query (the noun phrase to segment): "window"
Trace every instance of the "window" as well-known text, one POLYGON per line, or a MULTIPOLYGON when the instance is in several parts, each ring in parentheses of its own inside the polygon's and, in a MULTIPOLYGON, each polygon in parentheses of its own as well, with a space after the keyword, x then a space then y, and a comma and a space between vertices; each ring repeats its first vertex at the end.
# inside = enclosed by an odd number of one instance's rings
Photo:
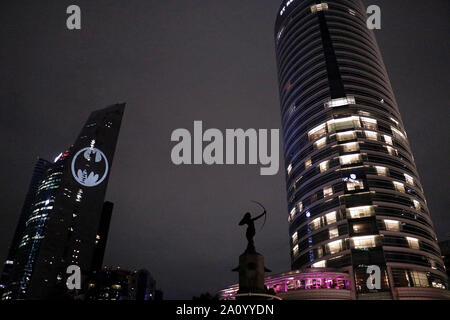
POLYGON ((413 200, 414 205, 415 209, 420 211, 421 209, 421 205, 419 201, 415 200, 413 200))
POLYGON ((374 212, 374 210, 373 206, 362 206, 360 207, 348 208, 346 213, 350 215, 351 219, 355 219, 373 216, 374 212))
POLYGON ((389 145, 393 145, 393 142, 392 137, 388 136, 389 135, 384 135, 384 138, 385 142, 389 144, 389 145))
POLYGON ((323 257, 323 251, 322 247, 318 247, 320 248, 317 248, 317 257, 319 258, 323 257))
POLYGON ((296 208, 293 208, 290 213, 290 217, 292 221, 293 220, 295 216, 296 212, 296 208))
POLYGON ((295 245, 293 249, 293 255, 296 256, 299 254, 299 246, 297 245, 295 245))
POLYGON ((365 131, 365 134, 367 139, 376 141, 378 140, 378 136, 377 132, 371 131, 365 131))
POLYGON ((337 221, 336 216, 336 211, 332 212, 331 212, 325 215, 327 224, 329 225, 335 223, 337 221))
POLYGON ((404 174, 405 180, 407 184, 414 186, 414 178, 411 176, 407 174, 404 174))
POLYGON ((388 176, 388 168, 380 166, 375 166, 376 171, 379 176, 388 176))
POLYGON ((312 268, 325 268, 326 266, 326 262, 327 261, 323 260, 321 261, 320 261, 316 263, 312 264, 312 268))
POLYGON ((357 138, 356 132, 354 131, 347 131, 345 132, 337 133, 337 139, 339 142, 343 142, 353 140, 357 138))
POLYGON ((320 228, 321 226, 321 219, 319 218, 317 218, 311 222, 310 225, 310 226, 312 230, 316 230, 320 228))
POLYGON ((377 120, 370 118, 365 117, 361 117, 361 120, 363 124, 364 128, 371 130, 377 131, 377 120))
POLYGON ((367 236, 355 237, 351 239, 352 247, 355 249, 363 249, 376 247, 376 240, 375 236, 371 235, 372 236, 367 236))
POLYGON ((335 119, 331 120, 327 122, 328 128, 329 133, 333 132, 347 130, 357 128, 361 126, 360 119, 359 117, 355 116, 351 116, 351 117, 335 119))
POLYGON ((303 210, 303 203, 301 202, 298 203, 298 208, 299 212, 302 212, 303 210))
POLYGON ((404 134, 402 132, 395 128, 391 126, 391 129, 394 137, 398 139, 402 139, 405 140, 406 138, 404 134))
POLYGON ((413 283, 414 287, 429 287, 429 283, 427 275, 425 272, 415 271, 410 271, 411 279, 413 283))
POLYGON ((333 99, 329 101, 324 104, 326 108, 332 108, 349 105, 353 105, 356 104, 355 97, 351 96, 346 96, 348 97, 333 99))
POLYGON ((287 172, 289 176, 291 172, 293 167, 292 168, 292 164, 289 164, 288 169, 287 167, 287 172))
POLYGON ((315 13, 319 11, 328 10, 328 4, 326 3, 319 3, 321 4, 317 4, 310 7, 312 13, 315 13))
POLYGON ((313 160, 310 159, 306 160, 305 165, 305 169, 306 169, 312 166, 312 161, 313 160))
POLYGON ((292 236, 292 240, 293 244, 296 244, 298 241, 298 234, 296 231, 292 236))
POLYGON ((333 188, 331 187, 327 187, 323 189, 324 195, 324 197, 328 197, 333 195, 333 188))
POLYGON ((385 219, 384 221, 386 230, 389 231, 400 231, 400 222, 395 220, 389 220, 385 219))
POLYGON ((326 134, 326 128, 325 124, 322 124, 308 132, 308 136, 310 141, 316 140, 326 134))
POLYGON ((397 149, 395 149, 390 146, 385 146, 387 150, 388 153, 392 156, 398 156, 398 152, 397 149))
POLYGON ((347 165, 359 163, 363 160, 362 159, 361 154, 353 154, 349 155, 341 156, 339 158, 341 166, 342 165, 347 165))
POLYGON ((420 249, 419 242, 420 241, 416 238, 410 237, 406 237, 406 239, 408 243, 410 248, 413 249, 420 249))
POLYGON ((329 161, 325 161, 321 163, 320 162, 319 168, 320 166, 320 172, 324 172, 328 170, 329 168, 329 161))
POLYGON ((327 142, 327 138, 325 137, 322 138, 318 140, 314 143, 314 147, 317 149, 320 149, 325 146, 327 142))
POLYGON ((393 182, 395 190, 399 192, 405 193, 405 187, 403 183, 397 182, 395 181, 393 182))
POLYGON ((333 239, 339 237, 339 235, 338 228, 331 228, 333 229, 329 229, 329 239, 333 239))
POLYGON ((352 142, 350 143, 342 144, 343 150, 343 152, 356 152, 360 150, 358 142, 352 142))
POLYGON ((329 250, 329 254, 335 254, 341 251, 342 251, 342 240, 338 240, 327 244, 328 250, 329 250))
POLYGON ((350 191, 360 190, 364 189, 364 184, 362 180, 354 180, 352 181, 348 181, 347 184, 347 190, 350 191))

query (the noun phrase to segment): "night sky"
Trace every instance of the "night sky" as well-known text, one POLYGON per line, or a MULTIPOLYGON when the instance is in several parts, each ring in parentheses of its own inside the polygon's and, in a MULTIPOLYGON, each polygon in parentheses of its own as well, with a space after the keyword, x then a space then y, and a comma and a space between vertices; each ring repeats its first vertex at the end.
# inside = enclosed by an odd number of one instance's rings
MULTIPOLYGON (((214 292, 237 281, 237 273, 231 273, 246 245, 245 228, 236 225, 245 212, 260 213, 259 208, 249 200, 262 201, 269 211, 266 227, 256 236, 256 248, 265 255, 266 266, 276 272, 288 271, 290 267, 288 224, 283 162, 277 176, 259 176, 259 166, 174 166, 171 161, 171 132, 179 127, 193 130, 193 120, 202 120, 205 128, 261 128, 265 129, 280 128, 280 118, 276 64, 273 39, 273 25, 281 0, 103 0, 37 1, 3 0, 0 5, 0 135, 2 139, 0 162, 0 261, 5 260, 37 156, 51 160, 74 142, 91 111, 119 102, 127 104, 106 197, 115 204, 104 264, 127 268, 146 268, 151 271, 168 299, 190 298, 206 291, 214 292), (82 12, 82 31, 69 31, 66 27, 66 8, 71 4, 80 5, 82 12)), ((382 10, 382 30, 376 32, 377 37, 407 130, 439 239, 444 241, 450 235, 448 158, 449 154, 448 106, 450 99, 449 62, 450 1, 446 0, 418 1, 390 0, 366 0, 366 4, 379 4, 382 10)))

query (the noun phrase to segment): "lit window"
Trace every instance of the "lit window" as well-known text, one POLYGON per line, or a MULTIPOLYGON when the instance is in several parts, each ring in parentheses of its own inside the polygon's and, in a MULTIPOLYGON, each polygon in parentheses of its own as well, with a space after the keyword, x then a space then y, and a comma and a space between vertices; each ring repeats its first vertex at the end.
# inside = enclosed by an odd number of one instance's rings
POLYGON ((392 137, 388 136, 389 135, 384 135, 384 138, 385 142, 391 145, 393 145, 393 142, 392 137))
POLYGON ((359 207, 348 208, 347 212, 353 220, 354 219, 369 217, 374 215, 374 210, 373 206, 363 206, 359 207))
POLYGON ((365 134, 367 139, 376 141, 378 140, 378 136, 377 132, 371 131, 365 131, 365 134))
POLYGON ((419 201, 415 200, 413 200, 414 206, 416 210, 421 210, 421 205, 419 201))
POLYGON ((296 256, 299 254, 299 246, 297 245, 295 245, 293 249, 293 255, 296 256))
POLYGON ((319 149, 325 146, 327 141, 327 138, 325 137, 320 139, 314 143, 314 147, 317 149, 319 149))
POLYGON ((328 108, 332 108, 349 105, 353 105, 356 104, 355 97, 351 96, 346 96, 348 97, 333 99, 325 103, 325 107, 328 108))
POLYGON ((292 240, 293 244, 297 243, 298 241, 298 234, 296 231, 292 236, 292 240))
POLYGON ((309 131, 308 136, 310 141, 316 140, 326 134, 326 128, 325 124, 322 124, 309 131))
POLYGON ((378 175, 383 176, 387 176, 388 174, 388 168, 380 166, 375 166, 375 168, 377 172, 378 175))
POLYGON ((309 159, 305 162, 305 168, 308 168, 312 166, 312 161, 313 160, 309 159))
POLYGON ((363 249, 376 247, 376 240, 375 236, 371 235, 372 236, 367 236, 355 237, 351 239, 352 247, 355 249, 363 249))
POLYGON ((328 225, 335 223, 337 221, 336 216, 336 211, 326 214, 326 220, 328 225))
POLYGON ((342 144, 343 150, 343 152, 356 152, 360 150, 358 142, 352 142, 350 143, 342 144))
POLYGON ((317 257, 319 258, 323 257, 323 251, 322 247, 318 247, 320 248, 317 248, 317 257))
POLYGON ((354 180, 352 181, 348 181, 347 184, 347 190, 350 191, 360 190, 364 189, 364 184, 362 180, 354 180))
POLYGON ((342 240, 338 240, 327 244, 328 249, 330 254, 335 254, 341 251, 342 251, 342 240))
POLYGON ((323 189, 324 195, 324 197, 328 197, 333 195, 333 188, 331 187, 327 187, 323 189))
POLYGON ((301 202, 298 203, 298 208, 299 212, 302 212, 303 210, 303 203, 301 202))
POLYGON ((399 122, 393 118, 391 117, 390 116, 390 120, 394 122, 398 127, 399 123, 399 122))
POLYGON ((329 161, 325 161, 321 163, 320 162, 319 168, 320 166, 320 172, 324 172, 328 170, 329 168, 329 161))
POLYGON ((389 231, 400 231, 400 222, 395 220, 387 220, 385 219, 384 221, 386 230, 389 231))
POLYGON ((294 219, 296 212, 296 208, 293 208, 290 213, 290 217, 291 221, 294 219))
POLYGON ((356 139, 357 137, 356 132, 354 131, 347 131, 345 132, 337 133, 337 140, 340 142, 342 142, 356 139))
POLYGON ((429 287, 429 283, 427 275, 425 272, 415 271, 410 271, 410 273, 414 287, 429 287))
POLYGON ((362 159, 361 154, 352 154, 350 155, 339 156, 341 166, 342 165, 347 165, 359 163, 363 160, 362 159))
POLYGON ((325 268, 326 266, 326 262, 327 261, 323 260, 321 261, 320 261, 316 263, 312 264, 312 268, 325 268))
POLYGON ((347 130, 356 128, 361 126, 360 119, 360 118, 356 116, 352 116, 350 117, 335 119, 331 120, 327 122, 328 128, 329 133, 333 132, 347 130))
POLYGON ((321 219, 319 218, 317 218, 313 220, 310 224, 310 226, 312 230, 316 230, 320 228, 321 226, 321 219))
POLYGON ((329 230, 329 239, 333 239, 339 237, 339 233, 337 228, 333 228, 329 230))
POLYGON ((350 9, 348 9, 349 14, 354 15, 352 16, 356 16, 356 12, 354 10, 350 9))
POLYGON ((355 224, 354 223, 353 228, 354 233, 361 233, 365 228, 366 230, 365 226, 366 227, 364 224, 355 224))
POLYGON ((391 129, 393 134, 395 138, 399 139, 403 139, 405 140, 406 138, 404 134, 402 132, 395 128, 391 126, 391 129))
POLYGON ((364 128, 371 130, 377 130, 377 120, 370 118, 365 117, 361 117, 361 120, 363 124, 364 128))
POLYGON ((405 193, 405 187, 403 183, 397 182, 395 181, 393 182, 395 190, 399 192, 405 193))
POLYGON ((414 178, 411 176, 407 174, 404 174, 405 178, 407 184, 415 186, 414 185, 414 178))
POLYGON ((277 36, 277 40, 281 40, 280 39, 285 29, 285 26, 283 26, 280 30, 277 36))
POLYGON ((408 243, 410 248, 413 249, 420 249, 419 242, 420 241, 416 238, 408 237, 406 237, 406 239, 408 243))
POLYGON ((385 146, 388 152, 391 156, 398 156, 398 152, 397 149, 395 149, 390 146, 385 146))
POLYGON ((293 166, 292 168, 292 164, 289 164, 288 168, 287 169, 287 173, 290 174, 292 170, 293 166))
POLYGON ((317 4, 310 7, 312 13, 315 13, 319 11, 327 10, 328 8, 328 4, 326 3, 319 3, 321 4, 317 4))

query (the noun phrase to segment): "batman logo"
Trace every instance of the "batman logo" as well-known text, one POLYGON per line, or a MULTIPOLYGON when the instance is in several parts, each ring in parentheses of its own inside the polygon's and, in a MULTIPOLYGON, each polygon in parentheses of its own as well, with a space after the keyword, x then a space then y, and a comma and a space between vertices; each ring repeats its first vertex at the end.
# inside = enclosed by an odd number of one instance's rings
POLYGON ((87 147, 77 152, 72 161, 71 170, 72 168, 72 174, 75 180, 82 185, 88 187, 94 187, 102 183, 106 177, 108 173, 109 168, 107 159, 103 152, 96 148, 87 147))

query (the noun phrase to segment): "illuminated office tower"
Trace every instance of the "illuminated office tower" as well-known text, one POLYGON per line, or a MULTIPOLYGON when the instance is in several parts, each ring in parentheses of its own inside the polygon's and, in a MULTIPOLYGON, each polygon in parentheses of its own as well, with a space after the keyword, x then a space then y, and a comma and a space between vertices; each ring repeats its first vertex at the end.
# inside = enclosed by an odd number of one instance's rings
POLYGON ((448 281, 419 176, 396 101, 374 34, 366 25, 367 17, 365 8, 360 0, 337 0, 324 2, 308 0, 291 0, 282 2, 276 21, 275 36, 284 140, 292 269, 313 268, 348 268, 352 271, 357 298, 368 297, 368 293, 377 292, 379 298, 401 299, 410 297, 437 298, 445 294, 448 281), (367 284, 367 266, 378 265, 381 270, 381 290, 369 290, 367 284))
POLYGON ((112 210, 112 204, 104 201, 107 186, 125 105, 119 104, 92 113, 74 144, 51 163, 43 160, 38 161, 30 189, 25 202, 13 240, 5 269, 2 299, 56 299, 63 298, 67 291, 66 283, 68 266, 77 265, 81 269, 83 280, 101 267, 112 210))

